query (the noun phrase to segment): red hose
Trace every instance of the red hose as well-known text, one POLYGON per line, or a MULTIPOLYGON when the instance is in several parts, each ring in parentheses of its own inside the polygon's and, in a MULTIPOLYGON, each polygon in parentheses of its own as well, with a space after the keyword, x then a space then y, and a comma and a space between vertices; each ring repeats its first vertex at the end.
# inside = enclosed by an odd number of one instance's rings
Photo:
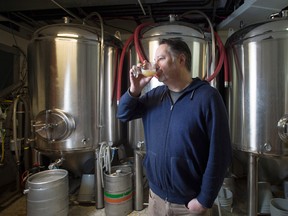
POLYGON ((224 60, 224 85, 225 87, 229 87, 229 81, 230 83, 229 75, 229 71, 228 62, 226 50, 225 49, 224 55, 225 53, 224 60))
POLYGON ((139 38, 140 38, 140 33, 143 28, 147 26, 153 24, 151 23, 145 23, 138 25, 134 32, 134 40, 135 48, 140 60, 143 63, 146 59, 147 61, 147 59, 142 49, 142 46, 141 46, 139 38))
POLYGON ((122 76, 124 60, 127 48, 128 48, 133 40, 134 36, 132 34, 127 40, 124 45, 123 48, 123 49, 121 53, 119 64, 117 76, 117 103, 118 105, 121 95, 121 90, 122 80, 122 76))
POLYGON ((225 55, 225 50, 222 42, 219 36, 216 32, 214 32, 215 36, 216 37, 219 48, 220 57, 218 62, 217 66, 214 71, 213 74, 212 74, 207 78, 205 79, 209 82, 213 80, 219 73, 222 67, 224 61, 225 55))
MULTIPOLYGON (((121 92, 122 76, 124 60, 127 49, 130 45, 133 40, 134 40, 134 42, 135 48, 141 62, 143 63, 147 59, 142 49, 139 38, 140 38, 140 33, 143 28, 147 26, 153 24, 151 23, 145 23, 138 25, 133 35, 131 35, 125 43, 123 49, 121 53, 118 70, 117 77, 117 103, 118 105, 121 96, 121 92)), ((205 79, 209 82, 213 80, 219 73, 222 67, 224 61, 224 78, 225 83, 229 83, 228 69, 228 65, 227 58, 223 44, 219 36, 215 31, 214 33, 219 47, 220 57, 217 66, 214 71, 212 75, 205 79)))

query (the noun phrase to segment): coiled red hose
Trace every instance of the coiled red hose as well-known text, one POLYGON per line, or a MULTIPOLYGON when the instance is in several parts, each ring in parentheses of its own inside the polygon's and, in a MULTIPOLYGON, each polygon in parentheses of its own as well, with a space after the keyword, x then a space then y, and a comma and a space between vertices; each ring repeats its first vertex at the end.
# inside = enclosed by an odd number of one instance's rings
MULTIPOLYGON (((134 40, 134 42, 135 48, 140 60, 142 63, 146 60, 147 62, 147 59, 142 49, 142 47, 139 38, 140 40, 140 34, 142 29, 147 26, 154 24, 152 23, 144 23, 137 26, 137 27, 132 35, 128 38, 123 47, 120 58, 117 76, 117 103, 118 105, 121 95, 121 87, 122 81, 123 67, 125 56, 127 49, 134 40)), ((216 32, 214 32, 219 48, 220 57, 217 66, 214 71, 212 75, 206 78, 207 81, 210 82, 218 75, 224 63, 224 78, 225 83, 229 83, 228 68, 228 64, 225 49, 221 40, 219 36, 216 32)))

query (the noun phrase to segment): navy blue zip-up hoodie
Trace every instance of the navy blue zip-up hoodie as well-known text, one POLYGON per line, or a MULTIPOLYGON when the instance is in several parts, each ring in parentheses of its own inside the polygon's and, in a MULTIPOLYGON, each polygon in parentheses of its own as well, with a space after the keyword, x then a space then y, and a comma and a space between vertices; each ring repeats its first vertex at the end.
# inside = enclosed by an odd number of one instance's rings
POLYGON ((180 98, 173 104, 169 94, 169 91, 166 85, 156 87, 139 98, 131 96, 128 91, 122 96, 119 104, 117 116, 121 121, 128 121, 142 117, 145 132, 146 154, 144 161, 144 165, 150 188, 155 193, 163 199, 173 203, 182 204, 186 204, 195 197, 205 208, 211 208, 222 184, 228 167, 230 165, 232 153, 227 114, 223 101, 218 91, 212 87, 206 82, 196 78, 184 91, 180 98))

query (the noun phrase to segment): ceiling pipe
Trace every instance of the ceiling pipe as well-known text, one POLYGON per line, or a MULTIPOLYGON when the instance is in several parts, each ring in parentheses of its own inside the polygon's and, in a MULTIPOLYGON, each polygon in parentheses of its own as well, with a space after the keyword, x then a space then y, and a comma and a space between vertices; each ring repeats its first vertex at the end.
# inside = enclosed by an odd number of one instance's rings
POLYGON ((138 2, 140 6, 144 16, 145 15, 146 15, 145 9, 144 8, 141 2, 141 0, 138 0, 138 2))
POLYGON ((51 0, 52 2, 60 8, 62 9, 71 16, 73 17, 78 21, 82 23, 83 22, 82 19, 77 16, 71 12, 69 11, 54 0, 51 0))
POLYGON ((19 27, 20 27, 29 32, 33 33, 34 31, 34 30, 28 27, 26 27, 26 26, 19 23, 9 18, 5 17, 1 15, 0 16, 0 21, 7 21, 12 23, 18 26, 19 27))

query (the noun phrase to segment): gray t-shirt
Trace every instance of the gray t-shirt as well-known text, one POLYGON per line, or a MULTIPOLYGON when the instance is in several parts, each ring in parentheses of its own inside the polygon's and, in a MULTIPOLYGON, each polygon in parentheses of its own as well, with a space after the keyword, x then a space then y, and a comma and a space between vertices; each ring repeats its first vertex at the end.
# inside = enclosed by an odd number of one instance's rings
POLYGON ((181 90, 183 91, 177 92, 176 92, 169 90, 170 96, 172 100, 173 104, 175 104, 175 103, 178 99, 183 93, 185 89, 181 90))

